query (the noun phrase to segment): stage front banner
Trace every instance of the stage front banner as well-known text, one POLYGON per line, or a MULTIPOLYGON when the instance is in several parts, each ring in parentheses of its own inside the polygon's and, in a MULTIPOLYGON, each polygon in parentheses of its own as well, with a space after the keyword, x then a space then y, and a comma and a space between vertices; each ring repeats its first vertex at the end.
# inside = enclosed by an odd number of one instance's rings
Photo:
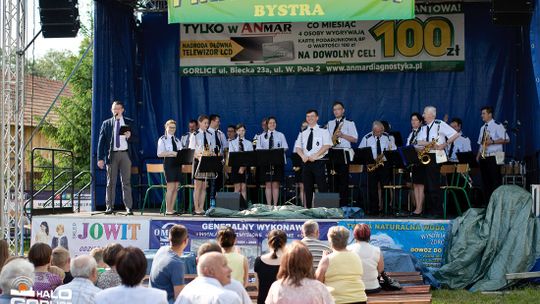
POLYGON ((149 239, 148 233, 150 221, 146 218, 128 217, 95 218, 91 217, 84 218, 64 215, 65 216, 34 216, 32 220, 31 243, 41 242, 49 244, 53 248, 61 246, 69 250, 72 257, 89 253, 94 247, 103 247, 111 243, 118 243, 124 246, 134 246, 144 250, 148 249, 149 239))
MULTIPOLYGON (((288 243, 293 241, 302 239, 301 228, 304 221, 280 221, 236 220, 230 220, 226 221, 209 219, 209 220, 174 221, 166 220, 152 220, 150 224, 150 249, 157 249, 161 246, 169 244, 168 237, 168 232, 171 226, 175 224, 182 224, 188 229, 189 237, 188 247, 184 250, 196 253, 200 245, 206 242, 212 241, 216 241, 216 235, 220 228, 224 226, 231 226, 235 231, 237 235, 237 246, 248 259, 250 268, 253 269, 255 258, 263 253, 268 252, 267 237, 269 232, 274 229, 279 229, 284 231, 287 235, 288 243)), ((329 228, 336 225, 336 221, 318 221, 320 231, 321 239, 326 240, 326 236, 329 228)))
POLYGON ((311 21, 354 20, 410 19, 414 17, 414 0, 304 0, 300 2, 291 0, 181 0, 168 0, 168 15, 169 23, 213 23, 220 22, 224 23, 241 22, 288 22, 311 21))
POLYGON ((449 221, 430 221, 386 220, 382 221, 378 220, 358 220, 356 221, 348 220, 346 221, 340 221, 338 224, 347 228, 351 231, 351 237, 350 242, 353 242, 352 232, 356 224, 360 223, 364 223, 370 226, 371 232, 371 238, 370 243, 376 246, 402 250, 410 253, 422 262, 427 267, 437 269, 441 267, 444 250, 446 246, 447 238, 451 231, 451 225, 449 221))
POLYGON ((437 71, 460 71, 464 69, 465 51, 464 15, 460 3, 441 3, 437 4, 418 4, 416 18, 408 20, 313 22, 268 22, 248 23, 180 24, 180 72, 182 76, 223 76, 268 75, 323 73, 378 72, 437 71))

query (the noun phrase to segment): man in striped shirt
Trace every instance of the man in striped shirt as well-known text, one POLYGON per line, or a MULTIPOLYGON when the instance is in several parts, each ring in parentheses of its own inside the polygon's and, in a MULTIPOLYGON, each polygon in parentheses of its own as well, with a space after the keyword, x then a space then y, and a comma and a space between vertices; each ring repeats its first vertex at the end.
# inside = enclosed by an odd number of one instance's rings
POLYGON ((327 243, 319 240, 319 236, 320 236, 318 223, 312 220, 308 220, 303 224, 302 229, 302 233, 304 238, 301 241, 306 245, 308 249, 311 253, 313 257, 313 265, 314 271, 316 270, 325 250, 328 253, 332 252, 332 250, 327 243))

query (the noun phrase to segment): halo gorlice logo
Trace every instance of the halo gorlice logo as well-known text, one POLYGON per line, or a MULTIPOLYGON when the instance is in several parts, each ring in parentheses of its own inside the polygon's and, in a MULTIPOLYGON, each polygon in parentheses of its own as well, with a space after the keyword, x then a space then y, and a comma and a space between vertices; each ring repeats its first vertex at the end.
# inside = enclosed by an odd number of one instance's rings
POLYGON ((10 290, 11 299, 10 300, 10 304, 49 304, 54 302, 60 304, 72 304, 72 291, 69 289, 64 289, 59 291, 57 295, 53 295, 53 291, 34 291, 32 288, 33 284, 33 280, 31 278, 24 276, 20 276, 13 281, 10 290))

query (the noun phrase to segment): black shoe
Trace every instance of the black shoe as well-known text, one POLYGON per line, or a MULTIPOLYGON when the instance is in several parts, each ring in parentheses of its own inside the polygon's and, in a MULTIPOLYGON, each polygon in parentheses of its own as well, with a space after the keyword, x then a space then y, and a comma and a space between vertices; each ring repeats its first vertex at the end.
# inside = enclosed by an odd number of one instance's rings
POLYGON ((109 215, 113 214, 113 210, 111 209, 107 209, 104 213, 104 214, 109 215))
POLYGON ((418 218, 423 216, 423 213, 419 213, 411 212, 410 215, 411 217, 415 217, 418 218))
POLYGON ((166 212, 165 215, 168 216, 176 216, 181 215, 181 213, 176 211, 174 212, 166 212))
POLYGON ((127 208, 126 211, 127 212, 126 215, 134 215, 133 211, 131 210, 133 209, 127 208))

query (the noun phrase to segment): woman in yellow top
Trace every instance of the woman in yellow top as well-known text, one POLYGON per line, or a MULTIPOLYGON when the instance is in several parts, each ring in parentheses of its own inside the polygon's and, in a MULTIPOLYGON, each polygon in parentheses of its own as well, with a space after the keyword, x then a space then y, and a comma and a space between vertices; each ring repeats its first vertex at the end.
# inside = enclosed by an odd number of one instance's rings
POLYGON ((315 275, 317 279, 329 287, 332 295, 336 304, 367 303, 367 297, 365 293, 365 287, 362 280, 363 270, 362 263, 357 254, 346 249, 349 236, 349 231, 345 227, 335 226, 329 229, 328 234, 328 239, 333 252, 323 257, 319 264, 315 275))
POLYGON ((247 258, 243 255, 239 253, 234 250, 234 246, 236 243, 236 235, 234 230, 230 227, 223 227, 218 231, 217 238, 218 243, 222 249, 223 253, 227 260, 227 264, 232 270, 231 277, 246 286, 248 282, 248 262, 247 258))

